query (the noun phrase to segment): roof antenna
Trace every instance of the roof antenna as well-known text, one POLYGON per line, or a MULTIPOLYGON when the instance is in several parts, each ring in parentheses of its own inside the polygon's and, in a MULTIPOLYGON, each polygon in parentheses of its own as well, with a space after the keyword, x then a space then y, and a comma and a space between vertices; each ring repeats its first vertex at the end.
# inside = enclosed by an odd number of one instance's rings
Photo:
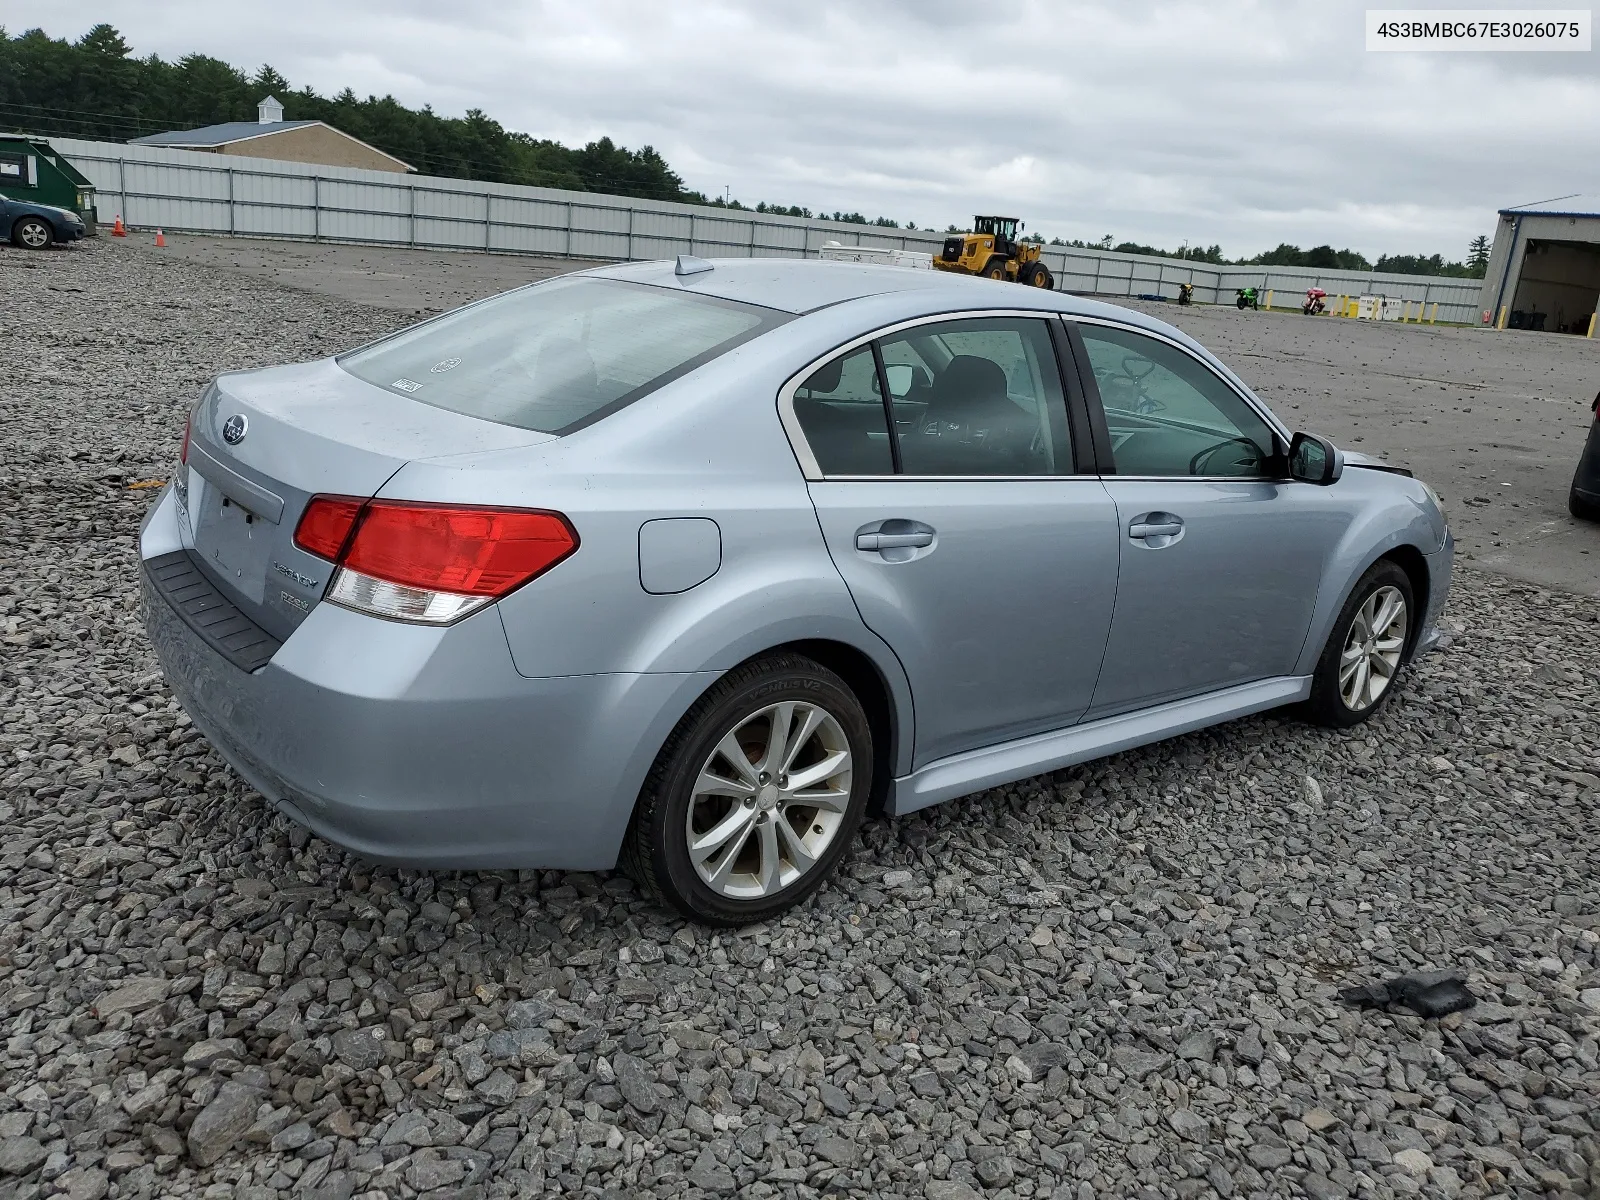
POLYGON ((714 264, 704 259, 689 255, 679 254, 677 258, 674 272, 677 276, 687 276, 707 272, 714 270, 714 264))

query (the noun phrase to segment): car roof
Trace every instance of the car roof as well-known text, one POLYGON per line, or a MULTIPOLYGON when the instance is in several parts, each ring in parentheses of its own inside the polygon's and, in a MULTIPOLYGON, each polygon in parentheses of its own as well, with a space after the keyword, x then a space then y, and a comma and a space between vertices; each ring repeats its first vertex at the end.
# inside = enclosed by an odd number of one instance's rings
POLYGON ((602 266, 578 274, 669 288, 801 315, 871 298, 877 316, 884 316, 884 301, 897 296, 903 300, 898 316, 907 318, 946 311, 981 309, 1024 309, 1102 319, 1155 332, 1198 350, 1221 366, 1212 354, 1181 329, 1140 311, 1067 293, 939 270, 797 258, 728 258, 707 260, 713 269, 677 276, 674 261, 650 261, 602 266))
POLYGON ((595 268, 583 274, 665 287, 755 305, 799 315, 856 299, 898 293, 916 293, 919 305, 926 304, 932 292, 947 295, 952 309, 975 307, 1033 308, 1057 312, 1095 313, 1109 307, 1054 291, 1044 291, 978 277, 935 270, 799 258, 732 258, 708 260, 713 268, 686 275, 676 275, 673 261, 650 261, 595 268))

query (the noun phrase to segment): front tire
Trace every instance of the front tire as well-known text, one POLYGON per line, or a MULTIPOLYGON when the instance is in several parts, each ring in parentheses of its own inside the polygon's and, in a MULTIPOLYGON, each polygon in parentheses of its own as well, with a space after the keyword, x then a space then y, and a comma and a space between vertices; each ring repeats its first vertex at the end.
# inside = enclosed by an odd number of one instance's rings
POLYGON ((18 220, 13 227, 12 234, 13 242, 20 247, 32 250, 44 250, 49 248, 54 240, 54 232, 47 222, 37 217, 25 217, 18 220))
POLYGON ((1574 518, 1591 522, 1600 522, 1600 502, 1586 497, 1574 487, 1569 492, 1569 511, 1574 518))
POLYGON ((1381 559, 1363 575, 1344 605, 1318 663, 1305 713, 1312 722, 1334 728, 1348 728, 1367 720, 1384 705, 1395 690, 1396 679, 1407 658, 1416 615, 1412 585, 1406 573, 1394 562, 1381 559))
POLYGON ((871 788, 874 749, 868 720, 858 700, 840 677, 808 658, 784 653, 744 664, 720 680, 684 716, 659 753, 642 791, 623 847, 623 868, 648 891, 691 918, 709 925, 732 927, 769 919, 808 898, 828 879, 855 839, 871 788))

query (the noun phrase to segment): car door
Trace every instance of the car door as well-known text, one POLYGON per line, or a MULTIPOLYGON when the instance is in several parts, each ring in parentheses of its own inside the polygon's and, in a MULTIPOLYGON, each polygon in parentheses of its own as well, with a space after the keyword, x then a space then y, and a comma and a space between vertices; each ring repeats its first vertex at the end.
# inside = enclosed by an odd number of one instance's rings
POLYGON ((1115 506, 1095 475, 1077 471, 1058 358, 1048 321, 1032 316, 996 314, 911 323, 846 349, 787 387, 781 401, 828 548, 866 624, 892 647, 907 672, 915 709, 914 758, 917 766, 957 753, 1072 724, 1088 708, 1111 620, 1118 552, 1115 506))
POLYGON ((1348 524, 1330 490, 1283 479, 1281 434, 1238 389, 1177 341, 1110 323, 1081 319, 1068 323, 1102 456, 1103 480, 1118 509, 1121 561, 1115 613, 1090 715, 1098 717, 1252 681, 1292 673, 1307 634, 1325 562, 1348 524))

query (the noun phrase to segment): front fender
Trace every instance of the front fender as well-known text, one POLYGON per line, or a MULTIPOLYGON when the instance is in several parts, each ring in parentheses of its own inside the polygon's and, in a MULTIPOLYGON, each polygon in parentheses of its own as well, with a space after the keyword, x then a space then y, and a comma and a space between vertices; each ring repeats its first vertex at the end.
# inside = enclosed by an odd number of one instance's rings
MULTIPOLYGON (((1436 556, 1446 537, 1444 525, 1420 484, 1401 476, 1350 468, 1336 487, 1350 486, 1370 494, 1327 558, 1308 632, 1297 663, 1296 675, 1313 674, 1333 626, 1356 583, 1376 561, 1400 547, 1407 547, 1424 557, 1436 556)), ((1439 589, 1438 581, 1429 579, 1430 597, 1439 589)), ((1432 611, 1437 607, 1429 603, 1424 609, 1432 611)))

